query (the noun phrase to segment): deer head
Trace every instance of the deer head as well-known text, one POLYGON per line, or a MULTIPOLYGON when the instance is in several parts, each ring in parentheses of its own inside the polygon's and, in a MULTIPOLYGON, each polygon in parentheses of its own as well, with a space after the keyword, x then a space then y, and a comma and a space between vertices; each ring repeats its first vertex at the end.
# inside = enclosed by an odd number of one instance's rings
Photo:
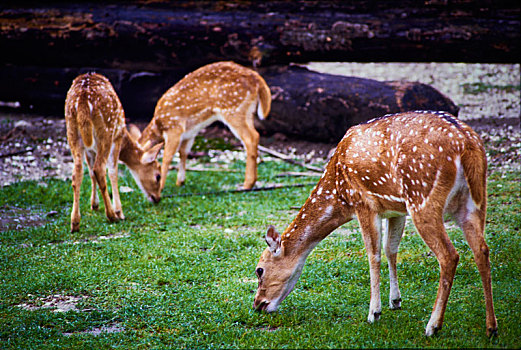
POLYGON ((281 242, 281 237, 274 227, 270 226, 267 231, 265 238, 268 247, 263 252, 255 270, 259 283, 253 306, 256 310, 270 312, 276 311, 281 302, 288 296, 293 289, 301 274, 302 270, 307 254, 303 256, 298 254, 290 254, 281 242))
POLYGON ((161 143, 154 146, 145 151, 141 149, 140 145, 135 145, 137 154, 135 158, 129 159, 127 165, 137 185, 150 202, 157 203, 160 201, 161 187, 161 165, 156 159, 159 152, 164 145, 161 143))

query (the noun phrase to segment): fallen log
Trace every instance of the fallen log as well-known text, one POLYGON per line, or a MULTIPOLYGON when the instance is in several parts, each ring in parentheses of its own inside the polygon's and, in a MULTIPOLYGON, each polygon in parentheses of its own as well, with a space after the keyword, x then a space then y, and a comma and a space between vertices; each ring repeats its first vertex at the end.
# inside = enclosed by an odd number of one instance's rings
MULTIPOLYGON (((374 80, 318 73, 298 66, 284 66, 258 69, 270 87, 272 95, 272 107, 269 117, 261 122, 256 119, 256 127, 262 135, 282 133, 301 139, 334 143, 338 142, 349 127, 386 114, 421 109, 442 110, 458 116, 458 108, 453 102, 435 89, 427 85, 415 82, 382 82, 374 80)), ((10 84, 0 84, 0 99, 20 102, 18 110, 57 115, 62 115, 66 93, 73 79, 78 75, 93 69, 53 68, 26 68, 0 67, 0 78, 4 77, 10 84)), ((122 102, 127 118, 133 121, 150 121, 157 101, 168 88, 184 76, 179 70, 171 70, 158 73, 133 73, 111 69, 95 69, 99 73, 106 75, 112 83, 122 102)))
POLYGON ((269 117, 265 120, 256 122, 256 128, 262 133, 270 135, 277 132, 307 140, 336 143, 341 139, 349 127, 386 114, 402 112, 410 110, 438 110, 445 111, 457 116, 459 109, 451 100, 435 89, 427 85, 416 82, 380 82, 375 80, 318 73, 297 66, 262 69, 261 73, 270 87, 272 94, 272 107, 269 117))

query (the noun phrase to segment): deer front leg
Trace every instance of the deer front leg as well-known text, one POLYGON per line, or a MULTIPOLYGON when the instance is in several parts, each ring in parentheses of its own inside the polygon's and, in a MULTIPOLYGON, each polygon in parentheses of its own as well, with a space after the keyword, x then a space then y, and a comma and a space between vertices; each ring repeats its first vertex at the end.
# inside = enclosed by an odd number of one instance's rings
POLYGON ((108 165, 108 171, 112 189, 112 196, 115 213, 116 217, 120 220, 124 220, 125 218, 122 208, 119 191, 118 182, 118 163, 119 155, 121 147, 121 141, 114 141, 113 147, 109 156, 108 165))
POLYGON ((179 146, 180 161, 178 166, 178 170, 176 184, 177 186, 181 186, 184 184, 186 177, 186 161, 191 148, 194 142, 195 138, 194 136, 194 138, 182 141, 180 147, 179 146))
POLYGON ((182 133, 182 130, 172 129, 167 132, 165 136, 165 145, 162 164, 161 167, 161 185, 160 187, 162 192, 165 185, 170 165, 174 156, 178 149, 182 133))
POLYGON ((437 258, 440 266, 440 273, 439 286, 433 310, 425 331, 425 336, 431 336, 441 329, 443 324, 444 316, 456 269, 459 259, 459 255, 450 240, 445 230, 443 219, 442 210, 436 211, 428 206, 422 212, 412 211, 411 216, 416 227, 421 237, 437 258))
POLYGON ((386 230, 384 230, 384 239, 383 237, 384 250, 388 261, 390 284, 389 305, 390 309, 396 310, 401 308, 401 296, 398 284, 397 271, 397 257, 398 249, 403 233, 406 217, 402 216, 400 217, 395 217, 389 218, 386 230))
POLYGON ((370 324, 378 320, 381 314, 380 280, 381 245, 381 218, 375 213, 368 209, 358 209, 357 214, 369 262, 370 270, 370 287, 371 291, 369 313, 367 320, 370 324))
POLYGON ((118 220, 118 217, 115 215, 113 207, 109 196, 106 179, 106 167, 108 155, 108 150, 104 147, 100 146, 97 153, 96 158, 93 169, 94 175, 100 190, 105 207, 105 213, 110 222, 114 222, 118 220))

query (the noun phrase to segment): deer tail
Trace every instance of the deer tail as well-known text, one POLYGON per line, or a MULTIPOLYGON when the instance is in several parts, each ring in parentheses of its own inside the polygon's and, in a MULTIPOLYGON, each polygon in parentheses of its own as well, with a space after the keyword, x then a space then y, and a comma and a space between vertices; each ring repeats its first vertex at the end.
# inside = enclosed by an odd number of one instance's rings
POLYGON ((93 143, 93 134, 92 113, 93 105, 84 94, 78 99, 77 112, 77 119, 79 131, 81 135, 83 142, 86 147, 91 147, 93 143))
POLYGON ((257 74, 257 76, 259 83, 258 96, 259 100, 257 109, 257 113, 258 117, 262 120, 266 118, 270 112, 271 106, 271 93, 269 88, 266 82, 261 76, 257 74))
POLYGON ((483 208, 486 203, 486 182, 487 162, 484 147, 475 142, 467 143, 461 156, 464 174, 470 190, 471 197, 478 208, 483 208))

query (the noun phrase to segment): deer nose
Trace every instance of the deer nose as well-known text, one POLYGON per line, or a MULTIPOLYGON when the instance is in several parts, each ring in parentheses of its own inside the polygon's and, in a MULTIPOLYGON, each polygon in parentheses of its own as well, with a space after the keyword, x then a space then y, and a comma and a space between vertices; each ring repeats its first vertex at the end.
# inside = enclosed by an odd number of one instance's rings
POLYGON ((156 204, 160 202, 161 199, 158 195, 157 197, 153 195, 150 196, 153 203, 156 204))
POLYGON ((262 301, 257 299, 254 300, 253 308, 257 311, 264 311, 267 307, 269 303, 269 301, 263 300, 262 301))

